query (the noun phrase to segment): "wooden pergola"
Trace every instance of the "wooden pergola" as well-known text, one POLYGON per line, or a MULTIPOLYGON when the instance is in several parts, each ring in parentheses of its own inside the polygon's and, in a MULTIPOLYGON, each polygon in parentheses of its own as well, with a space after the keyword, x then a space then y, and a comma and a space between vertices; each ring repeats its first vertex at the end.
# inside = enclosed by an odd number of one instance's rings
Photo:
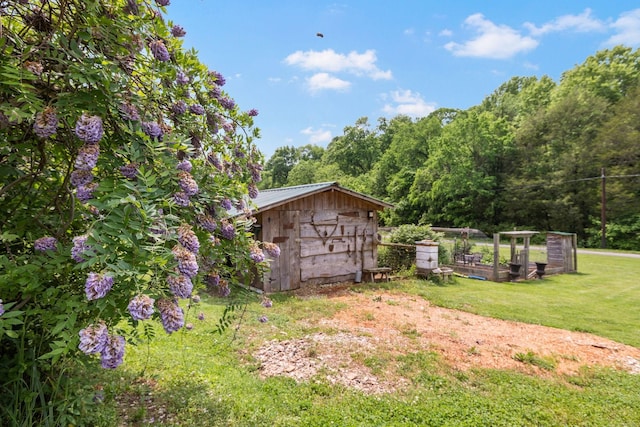
POLYGON ((524 266, 524 274, 526 279, 528 273, 530 238, 534 235, 539 233, 536 231, 508 231, 506 232, 494 233, 493 240, 494 238, 494 253, 493 276, 497 278, 499 274, 499 261, 500 237, 505 236, 510 238, 510 263, 518 263, 524 266), (517 243, 518 239, 523 239, 523 248, 520 252, 519 259, 517 259, 517 243))

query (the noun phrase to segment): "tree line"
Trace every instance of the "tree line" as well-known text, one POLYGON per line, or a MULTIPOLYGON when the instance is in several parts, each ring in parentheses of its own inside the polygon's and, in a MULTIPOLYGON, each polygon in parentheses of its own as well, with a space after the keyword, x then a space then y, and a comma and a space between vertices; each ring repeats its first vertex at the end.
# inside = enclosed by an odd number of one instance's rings
POLYGON ((465 109, 440 108, 426 117, 414 119, 404 116, 378 119, 374 126, 366 116, 347 127, 324 148, 316 145, 279 147, 266 163, 262 189, 335 180, 347 187, 393 203, 396 208, 380 216, 386 225, 423 224, 452 227, 475 227, 488 233, 514 229, 575 232, 582 246, 597 247, 603 242, 603 210, 606 247, 640 251, 640 51, 622 45, 596 52, 574 68, 564 72, 558 83, 549 77, 511 77, 478 105, 465 109))

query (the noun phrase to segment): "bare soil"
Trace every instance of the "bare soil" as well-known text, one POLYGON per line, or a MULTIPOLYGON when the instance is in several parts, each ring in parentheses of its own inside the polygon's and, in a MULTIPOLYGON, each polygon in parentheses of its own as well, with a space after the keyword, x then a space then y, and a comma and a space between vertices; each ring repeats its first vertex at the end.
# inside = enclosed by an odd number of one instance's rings
POLYGON ((391 392, 402 387, 410 380, 397 373, 397 356, 414 352, 436 352, 440 360, 449 370, 464 371, 474 368, 486 368, 518 371, 532 375, 547 376, 578 373, 582 366, 601 366, 624 370, 636 374, 640 374, 640 349, 591 334, 517 322, 500 320, 436 306, 417 296, 381 291, 374 294, 352 292, 346 287, 336 287, 323 291, 327 297, 347 307, 329 318, 322 318, 317 326, 326 331, 313 334, 300 339, 267 342, 253 355, 261 364, 260 371, 263 376, 284 375, 300 380, 308 380, 320 375, 329 381, 371 393, 391 392), (531 363, 533 359, 547 361, 546 365, 531 363))

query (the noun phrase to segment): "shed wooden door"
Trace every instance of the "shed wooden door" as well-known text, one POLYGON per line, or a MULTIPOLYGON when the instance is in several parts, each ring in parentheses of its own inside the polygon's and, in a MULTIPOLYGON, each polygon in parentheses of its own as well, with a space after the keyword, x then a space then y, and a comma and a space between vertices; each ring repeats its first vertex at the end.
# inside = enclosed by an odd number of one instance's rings
POLYGON ((301 279, 300 272, 300 234, 299 211, 279 211, 277 222, 273 229, 276 234, 271 241, 278 244, 280 248, 280 256, 271 265, 270 283, 272 291, 281 291, 292 290, 300 288, 301 279))

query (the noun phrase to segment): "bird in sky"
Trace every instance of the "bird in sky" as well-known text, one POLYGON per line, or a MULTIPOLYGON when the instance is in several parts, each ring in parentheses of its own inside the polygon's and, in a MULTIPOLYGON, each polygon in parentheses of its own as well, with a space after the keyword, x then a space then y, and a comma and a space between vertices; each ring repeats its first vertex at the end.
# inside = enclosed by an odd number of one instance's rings
POLYGON ((322 38, 324 37, 323 33, 318 32, 316 35, 318 37, 322 38))

